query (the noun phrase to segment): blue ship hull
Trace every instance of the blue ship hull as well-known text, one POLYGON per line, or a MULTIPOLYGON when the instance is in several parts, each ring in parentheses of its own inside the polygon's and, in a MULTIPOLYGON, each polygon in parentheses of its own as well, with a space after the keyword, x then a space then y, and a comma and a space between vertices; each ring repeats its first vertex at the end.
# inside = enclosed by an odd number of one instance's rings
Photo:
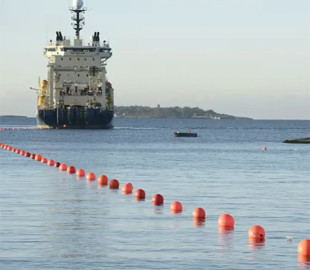
POLYGON ((78 107, 68 109, 62 108, 46 110, 38 110, 37 117, 37 124, 39 127, 52 128, 61 128, 84 129, 107 129, 112 128, 112 121, 114 112, 109 110, 103 110, 90 108, 78 107))

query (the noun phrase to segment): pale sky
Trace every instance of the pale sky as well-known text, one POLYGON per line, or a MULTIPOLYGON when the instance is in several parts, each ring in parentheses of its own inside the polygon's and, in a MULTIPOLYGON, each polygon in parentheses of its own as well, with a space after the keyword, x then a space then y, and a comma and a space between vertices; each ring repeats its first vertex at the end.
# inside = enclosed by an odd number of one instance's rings
MULTIPOLYGON (((108 39, 114 55, 108 60, 107 75, 113 85, 116 106, 127 105, 166 106, 182 106, 199 107, 206 110, 212 109, 217 112, 260 119, 310 119, 310 0, 109 0, 84 0, 88 10, 85 14, 85 26, 81 33, 84 41, 88 43, 93 32, 99 31, 101 40, 108 39)), ((38 87, 38 77, 44 80, 47 76, 47 60, 43 55, 43 49, 47 41, 56 37, 55 31, 61 31, 65 37, 75 38, 71 23, 71 14, 67 8, 73 3, 68 0, 0 0, 0 47, 1 51, 0 68, 0 115, 20 115, 35 116, 36 104, 36 93, 28 87, 38 87)))

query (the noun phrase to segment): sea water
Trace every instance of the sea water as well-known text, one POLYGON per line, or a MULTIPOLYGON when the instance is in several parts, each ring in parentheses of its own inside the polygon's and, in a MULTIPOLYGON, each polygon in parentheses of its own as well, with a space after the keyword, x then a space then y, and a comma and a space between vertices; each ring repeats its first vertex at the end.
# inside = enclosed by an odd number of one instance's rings
MULTIPOLYGON (((133 195, 123 195, 120 190, 111 190, 107 187, 99 188, 95 182, 89 184, 85 179, 77 180, 75 176, 0 148, 0 269, 7 269, 306 269, 310 269, 310 264, 298 261, 297 248, 300 241, 310 238, 310 176, 309 161, 310 145, 281 143, 286 139, 309 137, 310 121, 207 120, 147 119, 115 119, 113 130, 36 130, 29 126, 21 126, 29 129, 0 131, 0 142, 80 169, 100 175, 105 174, 109 179, 118 178, 120 186, 131 181, 134 189, 143 188, 146 193, 145 201, 136 202, 133 195), (248 241, 248 230, 255 225, 261 225, 266 232, 266 241, 256 245, 248 241), (217 218, 224 213, 230 213, 235 219, 235 230, 223 232, 218 229, 217 218), (205 222, 197 226, 192 217, 193 210, 198 207, 204 208, 206 213, 205 222), (198 138, 175 138, 172 133, 176 130, 198 132, 198 138), (183 212, 177 216, 170 213, 170 205, 174 200, 183 203, 183 212), (158 193, 164 195, 164 206, 152 207, 152 196, 158 193)), ((18 127, 7 122, 2 123, 0 127, 18 127)))

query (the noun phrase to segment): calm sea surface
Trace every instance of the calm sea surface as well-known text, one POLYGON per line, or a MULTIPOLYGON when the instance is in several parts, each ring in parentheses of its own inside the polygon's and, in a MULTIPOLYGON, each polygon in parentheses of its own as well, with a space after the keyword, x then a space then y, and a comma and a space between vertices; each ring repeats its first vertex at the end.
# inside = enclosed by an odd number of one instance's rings
MULTIPOLYGON (((114 119, 114 130, 8 130, 0 132, 0 142, 33 153, 95 173, 118 179, 121 186, 130 181, 135 189, 141 188, 146 191, 146 201, 136 202, 133 195, 122 195, 121 189, 117 191, 97 187, 97 182, 89 183, 57 169, 0 148, 0 269, 310 269, 310 264, 298 262, 297 247, 300 241, 310 238, 310 145, 282 144, 283 140, 310 136, 310 121, 186 120, 129 119, 114 119), (247 233, 252 225, 260 225, 266 230, 266 242, 257 245, 249 243, 247 233), (234 231, 224 232, 218 231, 217 218, 224 213, 230 213, 235 219, 234 231), (198 226, 193 222, 192 213, 197 206, 206 210, 205 223, 198 226), (175 138, 171 132, 179 130, 184 131, 190 129, 198 134, 198 138, 175 138), (183 214, 175 215, 170 214, 170 204, 174 201, 180 201, 183 205, 183 214), (165 201, 163 207, 152 207, 152 196, 157 193, 163 194, 165 201), (293 241, 287 241, 286 236, 293 236, 293 241)), ((8 122, 1 122, 0 127, 14 127, 8 122)))

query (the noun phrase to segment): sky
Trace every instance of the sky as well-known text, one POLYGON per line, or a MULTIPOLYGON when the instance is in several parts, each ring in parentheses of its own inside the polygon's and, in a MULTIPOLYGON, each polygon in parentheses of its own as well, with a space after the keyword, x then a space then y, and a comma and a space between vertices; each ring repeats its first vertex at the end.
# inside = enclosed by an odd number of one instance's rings
MULTIPOLYGON (((206 110, 212 109, 216 112, 259 119, 310 119, 310 0, 125 0, 84 0, 87 10, 85 17, 85 26, 81 33, 82 38, 88 43, 93 32, 99 31, 101 40, 107 40, 112 48, 113 56, 108 60, 107 75, 113 85, 116 106, 138 105, 154 107, 158 105, 162 107, 179 106, 199 107, 206 110)), ((43 55, 43 48, 50 39, 55 40, 55 31, 61 31, 65 37, 74 38, 74 31, 71 25, 71 14, 68 9, 73 3, 68 0, 0 0, 0 115, 18 115, 35 116, 36 106, 36 92, 28 89, 38 87, 38 78, 45 79, 47 75, 47 60, 43 55)))

